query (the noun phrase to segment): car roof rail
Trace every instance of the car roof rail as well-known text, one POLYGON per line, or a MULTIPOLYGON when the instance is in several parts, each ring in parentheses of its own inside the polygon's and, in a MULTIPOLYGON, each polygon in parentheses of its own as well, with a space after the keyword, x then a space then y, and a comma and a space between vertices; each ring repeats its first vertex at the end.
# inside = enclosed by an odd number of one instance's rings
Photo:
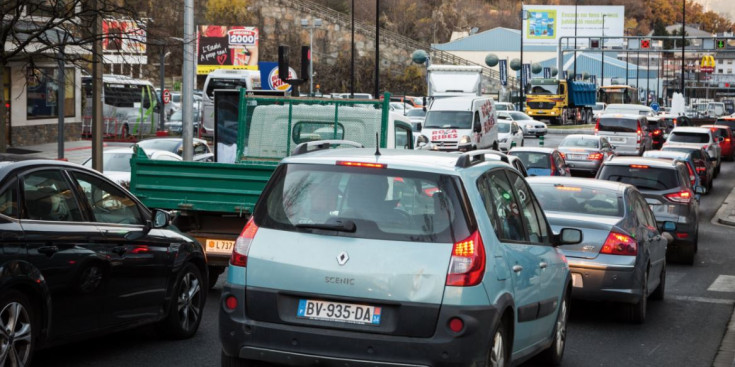
POLYGON ((472 151, 466 152, 461 154, 458 158, 455 164, 455 167, 460 168, 466 168, 470 167, 474 165, 485 161, 485 155, 480 151, 472 151))
POLYGON ((486 149, 484 150, 479 150, 473 151, 484 155, 490 154, 499 157, 500 160, 505 163, 510 164, 510 160, 507 154, 501 152, 496 150, 486 149))
POLYGON ((357 148, 364 148, 363 144, 357 142, 346 140, 319 140, 315 141, 311 141, 298 144, 291 152, 291 156, 299 155, 307 153, 314 151, 328 149, 333 146, 345 145, 357 148))

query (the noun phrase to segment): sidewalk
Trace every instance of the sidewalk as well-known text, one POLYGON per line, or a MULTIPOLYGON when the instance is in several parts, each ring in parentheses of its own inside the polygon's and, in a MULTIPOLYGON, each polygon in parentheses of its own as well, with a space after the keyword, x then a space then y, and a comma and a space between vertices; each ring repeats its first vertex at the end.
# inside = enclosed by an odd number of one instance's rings
POLYGON ((720 208, 717 212, 715 216, 715 220, 720 224, 732 226, 735 226, 735 187, 726 198, 720 208))

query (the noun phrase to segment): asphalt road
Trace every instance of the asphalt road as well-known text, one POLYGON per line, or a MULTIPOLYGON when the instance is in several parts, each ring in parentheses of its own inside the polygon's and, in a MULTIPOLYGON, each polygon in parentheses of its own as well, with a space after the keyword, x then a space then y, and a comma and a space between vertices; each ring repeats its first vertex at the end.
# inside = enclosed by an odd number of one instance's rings
MULTIPOLYGON (((711 366, 731 316, 735 302, 735 255, 734 240, 735 228, 712 224, 711 219, 735 183, 735 162, 725 162, 720 176, 715 180, 713 193, 702 197, 700 205, 701 213, 699 250, 693 266, 668 264, 666 295, 664 301, 649 301, 648 318, 644 325, 634 325, 620 317, 619 307, 614 304, 587 302, 572 302, 567 348, 562 365, 571 367, 584 366, 711 366)), ((34 365, 51 367, 68 366, 142 367, 147 366, 218 366, 220 350, 218 338, 217 317, 221 281, 209 294, 202 325, 194 338, 181 341, 171 341, 160 338, 152 327, 147 327, 45 350, 37 353, 34 365)), ((547 135, 545 146, 557 146, 562 136, 547 135)), ((537 138, 526 139, 526 146, 536 146, 537 138)), ((532 361, 523 366, 537 366, 532 361)))

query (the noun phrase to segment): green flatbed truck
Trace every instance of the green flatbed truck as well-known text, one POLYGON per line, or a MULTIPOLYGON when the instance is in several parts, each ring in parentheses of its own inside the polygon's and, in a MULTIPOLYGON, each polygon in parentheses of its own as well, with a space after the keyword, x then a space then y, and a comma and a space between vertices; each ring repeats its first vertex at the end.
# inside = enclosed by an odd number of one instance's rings
POLYGON ((131 160, 131 174, 130 189, 147 207, 175 211, 174 223, 179 229, 200 241, 206 252, 212 286, 228 264, 234 243, 249 218, 262 191, 281 159, 289 155, 298 144, 318 140, 350 140, 374 149, 378 133, 381 148, 397 148, 414 149, 410 120, 402 115, 390 112, 387 93, 383 101, 249 96, 245 90, 240 90, 236 122, 219 121, 215 132, 217 161, 235 151, 234 163, 150 160, 142 150, 138 149, 131 160), (235 142, 228 145, 219 141, 235 142))

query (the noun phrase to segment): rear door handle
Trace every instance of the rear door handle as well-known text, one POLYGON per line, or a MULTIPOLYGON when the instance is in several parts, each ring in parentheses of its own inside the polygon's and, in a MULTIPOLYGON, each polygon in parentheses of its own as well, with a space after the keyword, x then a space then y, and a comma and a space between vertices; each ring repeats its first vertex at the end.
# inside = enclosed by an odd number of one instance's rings
POLYGON ((548 264, 545 262, 540 262, 539 264, 539 268, 544 269, 548 267, 548 264))
POLYGON ((514 265, 512 268, 513 271, 517 273, 521 272, 523 269, 524 268, 520 265, 514 265))
POLYGON ((38 252, 44 254, 48 256, 50 256, 59 251, 59 248, 56 246, 53 245, 49 246, 42 246, 37 249, 38 252))

